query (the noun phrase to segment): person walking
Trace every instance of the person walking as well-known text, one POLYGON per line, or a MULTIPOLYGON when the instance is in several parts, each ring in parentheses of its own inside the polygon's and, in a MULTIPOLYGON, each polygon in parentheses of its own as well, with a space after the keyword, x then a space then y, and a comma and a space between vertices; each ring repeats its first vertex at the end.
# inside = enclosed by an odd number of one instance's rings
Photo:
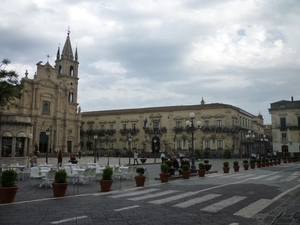
POLYGON ((35 152, 34 152, 31 159, 31 167, 33 167, 37 166, 37 156, 35 152))
POLYGON ((138 166, 139 165, 138 160, 138 153, 137 150, 134 154, 134 166, 136 162, 138 166))
POLYGON ((164 163, 165 159, 165 154, 162 152, 160 156, 162 163, 164 163))
POLYGON ((63 156, 61 151, 59 151, 58 155, 57 153, 58 164, 58 168, 62 167, 62 162, 63 156))

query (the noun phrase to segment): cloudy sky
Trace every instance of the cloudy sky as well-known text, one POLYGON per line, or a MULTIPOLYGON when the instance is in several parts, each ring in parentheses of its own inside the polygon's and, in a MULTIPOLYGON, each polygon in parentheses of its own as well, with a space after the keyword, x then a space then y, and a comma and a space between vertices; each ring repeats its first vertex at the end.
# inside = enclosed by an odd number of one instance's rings
POLYGON ((70 35, 73 49, 78 48, 80 66, 79 77, 79 103, 83 111, 135 108, 159 106, 188 105, 200 104, 202 96, 206 103, 221 103, 234 105, 256 115, 261 112, 267 125, 271 120, 268 111, 270 103, 282 100, 290 100, 292 95, 295 100, 300 100, 299 86, 300 62, 300 0, 119 0, 2 0, 0 18, 0 57, 10 59, 12 63, 10 67, 18 72, 21 78, 27 69, 31 79, 36 70, 36 63, 41 60, 46 63, 48 54, 50 55, 49 64, 54 65, 58 45, 62 48, 66 39, 68 26, 71 31, 70 35))

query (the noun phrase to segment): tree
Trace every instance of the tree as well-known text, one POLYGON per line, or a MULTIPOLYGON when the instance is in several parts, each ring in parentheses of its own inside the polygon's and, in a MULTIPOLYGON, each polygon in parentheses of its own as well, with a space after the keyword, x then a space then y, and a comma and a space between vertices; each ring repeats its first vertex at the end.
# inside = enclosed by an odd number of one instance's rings
POLYGON ((18 98, 19 100, 22 96, 23 85, 22 84, 18 79, 18 75, 16 71, 10 70, 11 71, 5 70, 5 66, 6 66, 11 63, 9 59, 3 59, 1 63, 0 64, 0 109, 5 109, 10 107, 11 106, 16 105, 18 98))

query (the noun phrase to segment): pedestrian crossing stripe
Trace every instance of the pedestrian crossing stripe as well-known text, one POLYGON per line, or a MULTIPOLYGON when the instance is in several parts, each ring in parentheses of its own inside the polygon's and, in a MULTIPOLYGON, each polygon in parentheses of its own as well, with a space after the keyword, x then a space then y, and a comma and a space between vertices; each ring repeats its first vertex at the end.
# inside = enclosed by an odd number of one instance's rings
POLYGON ((275 201, 268 199, 261 199, 243 208, 237 212, 232 215, 240 216, 246 218, 251 218, 259 212, 261 211, 275 201))
POLYGON ((181 199, 186 197, 190 197, 199 193, 195 192, 184 192, 184 193, 176 195, 177 196, 172 196, 161 199, 156 200, 148 202, 150 203, 160 205, 158 204, 162 204, 170 202, 181 199))
POLYGON ((174 205, 174 207, 185 208, 201 203, 215 198, 221 196, 220 194, 209 194, 207 195, 191 199, 187 201, 179 203, 174 205))
POLYGON ((171 194, 179 191, 175 190, 167 190, 169 191, 165 191, 154 194, 145 195, 137 197, 127 199, 129 200, 136 201, 143 200, 156 197, 164 196, 168 194, 171 194))
POLYGON ((156 191, 160 190, 159 189, 151 188, 150 189, 142 190, 143 191, 129 192, 125 193, 112 196, 110 196, 108 197, 114 198, 125 197, 134 196, 141 195, 149 193, 156 191))
POLYGON ((233 197, 223 200, 206 207, 200 210, 203 210, 201 211, 213 212, 217 212, 221 210, 226 207, 230 206, 236 203, 245 199, 247 197, 239 196, 233 196, 233 197))
POLYGON ((264 180, 266 180, 271 181, 279 178, 283 176, 281 175, 275 175, 277 176, 272 176, 264 180))

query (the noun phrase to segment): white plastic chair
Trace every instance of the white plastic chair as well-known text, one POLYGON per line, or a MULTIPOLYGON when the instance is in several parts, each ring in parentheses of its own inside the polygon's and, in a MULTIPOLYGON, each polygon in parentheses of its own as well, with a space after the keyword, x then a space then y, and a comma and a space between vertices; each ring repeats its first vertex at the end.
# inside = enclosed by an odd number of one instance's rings
POLYGON ((122 175, 122 174, 119 169, 119 167, 114 167, 113 172, 113 178, 117 178, 120 179, 122 175))
POLYGON ((127 170, 124 174, 126 175, 126 179, 129 179, 127 178, 131 179, 132 177, 132 171, 133 167, 129 166, 127 169, 127 170))
POLYGON ((55 173, 57 171, 53 170, 51 170, 47 173, 46 177, 41 178, 46 181, 44 181, 44 182, 40 184, 40 188, 44 183, 45 185, 46 190, 49 184, 50 187, 52 187, 51 183, 49 182, 54 181, 55 173))
POLYGON ((37 167, 31 167, 30 172, 30 182, 31 184, 31 179, 42 179, 42 175, 39 174, 39 168, 37 167))
POLYGON ((86 182, 86 180, 90 180, 90 175, 91 169, 90 168, 86 168, 84 172, 83 171, 83 175, 78 176, 83 180, 83 184, 82 182, 83 186, 86 182))
POLYGON ((90 180, 96 180, 96 167, 92 168, 90 168, 90 180))

